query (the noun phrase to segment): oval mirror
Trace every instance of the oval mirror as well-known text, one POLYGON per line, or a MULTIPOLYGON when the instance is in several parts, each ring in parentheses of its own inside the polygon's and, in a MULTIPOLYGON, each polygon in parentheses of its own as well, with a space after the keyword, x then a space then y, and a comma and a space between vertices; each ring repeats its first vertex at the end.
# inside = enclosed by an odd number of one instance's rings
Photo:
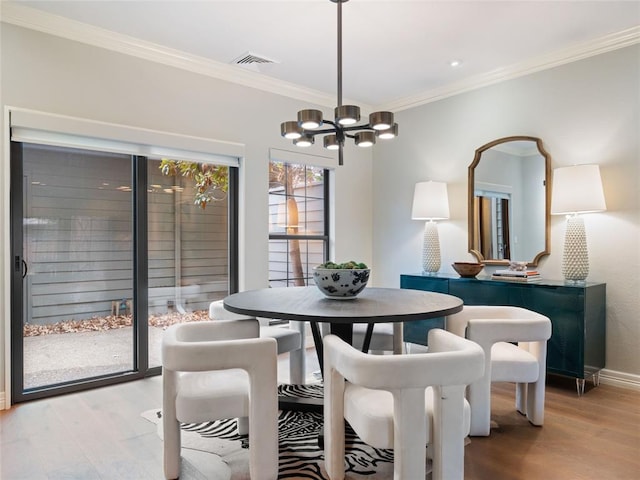
POLYGON ((550 198, 550 155, 544 150, 541 139, 527 136, 514 136, 495 140, 477 149, 472 163, 469 167, 468 192, 468 218, 469 252, 476 256, 479 262, 489 265, 504 265, 512 261, 526 261, 529 266, 536 266, 542 257, 549 254, 550 198))

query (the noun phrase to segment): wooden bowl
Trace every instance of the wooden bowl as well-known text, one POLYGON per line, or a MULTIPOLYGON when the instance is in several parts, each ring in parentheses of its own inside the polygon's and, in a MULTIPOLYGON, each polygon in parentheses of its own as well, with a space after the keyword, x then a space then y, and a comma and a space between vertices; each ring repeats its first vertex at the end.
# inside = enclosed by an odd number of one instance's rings
POLYGON ((483 269, 484 265, 480 263, 464 262, 456 262, 452 264, 453 269, 463 278, 474 278, 483 269))

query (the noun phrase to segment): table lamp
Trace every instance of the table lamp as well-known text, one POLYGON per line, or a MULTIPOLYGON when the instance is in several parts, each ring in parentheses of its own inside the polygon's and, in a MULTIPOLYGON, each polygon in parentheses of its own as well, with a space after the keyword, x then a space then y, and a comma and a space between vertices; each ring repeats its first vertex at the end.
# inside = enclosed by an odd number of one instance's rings
POLYGON ((422 261, 424 273, 434 274, 440 269, 441 263, 440 246, 437 225, 435 220, 449 219, 449 209, 446 183, 440 182, 428 181, 426 182, 420 182, 415 185, 412 212, 412 219, 417 220, 426 220, 424 232, 422 261))
POLYGON ((583 219, 579 214, 584 213, 604 211, 606 207, 600 174, 599 165, 575 165, 577 166, 563 167, 554 169, 553 176, 551 214, 567 214, 567 222, 564 241, 564 248, 562 260, 562 274, 568 282, 584 282, 589 272, 589 265, 586 232, 583 219))

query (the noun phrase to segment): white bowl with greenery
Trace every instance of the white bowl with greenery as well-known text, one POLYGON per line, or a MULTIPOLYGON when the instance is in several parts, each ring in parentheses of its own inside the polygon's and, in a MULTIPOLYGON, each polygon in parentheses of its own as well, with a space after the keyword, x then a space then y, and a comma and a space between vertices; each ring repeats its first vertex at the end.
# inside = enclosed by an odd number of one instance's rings
POLYGON ((327 262, 313 269, 313 275, 314 281, 319 290, 327 297, 333 299, 353 299, 364 290, 369 280, 370 270, 365 264, 352 261, 340 264, 332 262, 327 262))

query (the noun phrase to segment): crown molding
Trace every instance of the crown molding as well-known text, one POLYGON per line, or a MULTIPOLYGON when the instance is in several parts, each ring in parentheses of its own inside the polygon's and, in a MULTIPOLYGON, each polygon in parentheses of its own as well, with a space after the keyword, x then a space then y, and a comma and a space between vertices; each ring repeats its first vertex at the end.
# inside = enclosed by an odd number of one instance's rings
MULTIPOLYGON (((335 95, 304 87, 297 84, 281 81, 256 72, 163 46, 59 16, 13 3, 0 2, 0 18, 3 22, 113 51, 234 83, 311 103, 333 108, 336 101, 335 95)), ((372 107, 360 104, 362 109, 368 111, 372 107)))
MULTIPOLYGON (((215 78, 299 100, 333 108, 335 104, 335 95, 275 79, 262 74, 128 36, 13 3, 0 2, 0 18, 3 22, 64 38, 215 78)), ((468 78, 455 83, 375 106, 359 104, 363 111, 385 110, 398 112, 491 85, 635 44, 640 43, 640 25, 559 51, 468 78)), ((347 99, 346 103, 359 103, 347 99)))
POLYGON ((373 107, 377 110, 401 111, 498 83, 562 65, 625 47, 640 43, 640 26, 637 26, 561 50, 550 54, 537 57, 510 66, 467 78, 462 81, 407 97, 401 98, 395 101, 373 107))

